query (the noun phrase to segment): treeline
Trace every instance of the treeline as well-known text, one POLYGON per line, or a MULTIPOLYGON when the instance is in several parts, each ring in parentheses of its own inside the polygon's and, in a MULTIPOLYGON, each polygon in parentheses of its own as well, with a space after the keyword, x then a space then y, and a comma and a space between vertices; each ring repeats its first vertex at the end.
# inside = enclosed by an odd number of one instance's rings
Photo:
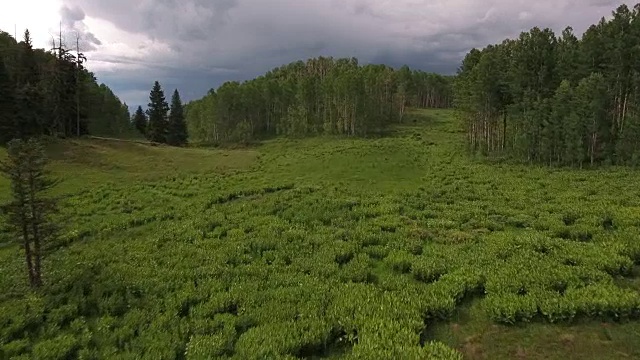
POLYGON ((242 82, 227 82, 201 99, 185 105, 185 112, 189 133, 192 139, 198 142, 218 143, 227 142, 250 142, 254 140, 277 135, 298 137, 325 134, 339 134, 353 136, 364 136, 383 132, 389 124, 402 122, 407 107, 450 107, 452 103, 451 78, 412 70, 405 66, 398 70, 384 65, 359 65, 357 58, 339 59, 320 57, 304 61, 299 61, 275 69, 253 80, 242 82))
POLYGON ((640 4, 632 10, 623 5, 618 7, 609 20, 603 19, 597 24, 591 26, 579 40, 569 27, 558 37, 551 30, 535 28, 516 39, 489 46, 482 50, 475 49, 468 53, 459 70, 455 84, 456 106, 466 121, 469 148, 473 151, 489 155, 507 155, 533 162, 552 165, 575 166, 606 164, 637 165, 640 161, 640 4))
POLYGON ((127 106, 120 101, 106 85, 97 83, 94 75, 85 68, 86 57, 80 52, 71 50, 65 46, 62 36, 52 40, 52 50, 33 49, 28 29, 23 40, 19 42, 6 32, 0 31, 0 145, 14 138, 26 138, 42 135, 64 137, 75 136, 89 133, 114 136, 129 133, 136 133, 131 124, 127 106))

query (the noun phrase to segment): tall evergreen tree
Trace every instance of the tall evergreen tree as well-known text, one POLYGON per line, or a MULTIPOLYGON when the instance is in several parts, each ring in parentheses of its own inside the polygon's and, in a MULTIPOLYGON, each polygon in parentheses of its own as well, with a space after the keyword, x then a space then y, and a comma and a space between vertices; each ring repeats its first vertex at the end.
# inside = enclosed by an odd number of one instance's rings
POLYGON ((16 109, 16 120, 15 137, 24 138, 43 133, 42 118, 42 93, 39 84, 39 75, 35 53, 32 44, 29 29, 24 32, 24 41, 20 43, 19 62, 17 73, 17 86, 15 99, 16 109))
POLYGON ((148 119, 148 126, 146 134, 147 138, 153 142, 166 143, 167 139, 168 123, 167 114, 168 116, 169 106, 165 99, 165 95, 159 82, 155 81, 154 85, 150 93, 150 100, 147 111, 148 119))
MULTIPOLYGON (((57 44, 54 39, 53 51, 54 59, 50 61, 47 67, 47 74, 45 83, 47 87, 46 96, 49 105, 54 111, 46 113, 50 118, 48 132, 54 135, 63 136, 74 136, 78 134, 78 111, 79 93, 80 89, 78 79, 84 55, 80 54, 80 62, 77 56, 72 54, 71 50, 66 47, 64 43, 64 39, 60 33, 57 44)), ((79 124, 81 128, 84 126, 79 124)))
POLYGON ((56 204, 53 199, 46 197, 46 191, 52 187, 55 183, 49 176, 46 168, 47 160, 44 154, 44 148, 34 137, 26 141, 15 139, 10 141, 7 148, 8 158, 0 163, 0 172, 10 180, 11 184, 12 201, 2 207, 2 212, 7 218, 7 224, 15 235, 21 240, 25 255, 30 285, 35 288, 42 286, 42 250, 45 242, 52 239, 55 234, 55 227, 50 217, 56 209, 56 204))
POLYGON ((19 55, 19 63, 20 67, 18 71, 17 81, 19 86, 23 86, 28 84, 35 86, 39 81, 39 75, 37 63, 29 30, 27 29, 24 33, 23 41, 20 45, 21 47, 19 55))
POLYGON ((10 140, 16 135, 15 130, 15 112, 14 108, 15 98, 15 87, 9 76, 4 60, 0 57, 0 145, 7 143, 10 140))
POLYGON ((147 117, 141 106, 138 106, 138 107, 134 115, 133 122, 135 127, 142 135, 146 135, 146 133, 148 125, 147 117))
POLYGON ((188 137, 183 107, 178 90, 176 89, 172 96, 168 126, 167 143, 173 146, 182 146, 186 145, 188 137))

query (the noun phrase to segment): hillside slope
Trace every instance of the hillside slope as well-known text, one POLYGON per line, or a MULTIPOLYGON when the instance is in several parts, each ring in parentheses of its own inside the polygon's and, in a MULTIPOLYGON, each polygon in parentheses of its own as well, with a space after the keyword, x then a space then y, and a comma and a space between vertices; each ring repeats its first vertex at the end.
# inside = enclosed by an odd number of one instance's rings
MULTIPOLYGON (((123 185, 138 181, 147 181, 162 180, 169 176, 193 174, 211 174, 222 173, 249 168, 257 160, 258 152, 251 150, 225 151, 206 149, 191 149, 162 146, 151 146, 138 143, 92 139, 59 141, 58 139, 47 144, 47 155, 51 161, 51 169, 54 176, 62 181, 56 192, 66 194, 71 194, 91 189, 101 185, 110 184, 123 185)), ((7 180, 0 177, 0 200, 6 195, 7 180)), ((0 158, 6 157, 6 149, 0 147, 0 158)))

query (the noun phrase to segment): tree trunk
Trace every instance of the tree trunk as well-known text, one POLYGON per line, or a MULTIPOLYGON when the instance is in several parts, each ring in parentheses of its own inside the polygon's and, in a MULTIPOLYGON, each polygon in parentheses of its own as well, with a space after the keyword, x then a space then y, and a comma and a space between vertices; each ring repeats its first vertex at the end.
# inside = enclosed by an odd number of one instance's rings
POLYGON ((619 131, 622 132, 623 130, 624 125, 627 112, 628 99, 629 95, 628 93, 625 93, 622 111, 621 121, 619 127, 619 131))
POLYGON ((507 114, 505 111, 503 114, 503 129, 502 145, 502 150, 503 152, 506 146, 507 130, 507 114))
POLYGON ((22 225, 23 237, 23 244, 25 251, 25 257, 26 263, 28 270, 29 282, 31 287, 37 287, 38 283, 36 279, 35 271, 33 261, 33 257, 30 244, 28 233, 28 228, 26 222, 22 225))
POLYGON ((595 151, 596 144, 597 138, 597 133, 594 132, 592 135, 591 147, 590 156, 590 161, 592 167, 594 165, 595 151))
POLYGON ((29 176, 29 189, 31 221, 31 230, 33 239, 34 247, 33 251, 34 263, 35 286, 38 287, 41 285, 41 235, 39 231, 40 221, 41 223, 41 217, 36 208, 36 191, 34 181, 34 174, 30 173, 29 176))

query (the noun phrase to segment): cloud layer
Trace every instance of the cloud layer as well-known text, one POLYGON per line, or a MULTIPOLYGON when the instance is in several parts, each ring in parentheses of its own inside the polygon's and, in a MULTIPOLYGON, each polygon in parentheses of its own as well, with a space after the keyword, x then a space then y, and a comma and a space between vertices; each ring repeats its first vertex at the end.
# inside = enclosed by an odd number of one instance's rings
POLYGON ((65 33, 67 40, 67 46, 74 48, 73 40, 77 40, 74 47, 79 47, 81 51, 85 52, 97 50, 97 47, 103 44, 92 32, 90 32, 84 22, 85 18, 85 14, 81 7, 77 7, 71 8, 65 5, 60 9, 61 27, 65 33))
POLYGON ((314 56, 357 57, 363 62, 383 62, 395 66, 405 64, 428 71, 453 73, 466 52, 473 47, 480 47, 512 37, 534 26, 550 27, 558 31, 570 24, 579 33, 624 2, 605 0, 539 0, 534 2, 521 0, 271 0, 110 0, 64 0, 61 15, 64 26, 80 32, 90 61, 89 65, 96 73, 100 80, 108 84, 131 105, 145 104, 148 90, 157 78, 168 92, 177 87, 185 99, 198 98, 224 81, 248 79, 279 65, 314 56))

